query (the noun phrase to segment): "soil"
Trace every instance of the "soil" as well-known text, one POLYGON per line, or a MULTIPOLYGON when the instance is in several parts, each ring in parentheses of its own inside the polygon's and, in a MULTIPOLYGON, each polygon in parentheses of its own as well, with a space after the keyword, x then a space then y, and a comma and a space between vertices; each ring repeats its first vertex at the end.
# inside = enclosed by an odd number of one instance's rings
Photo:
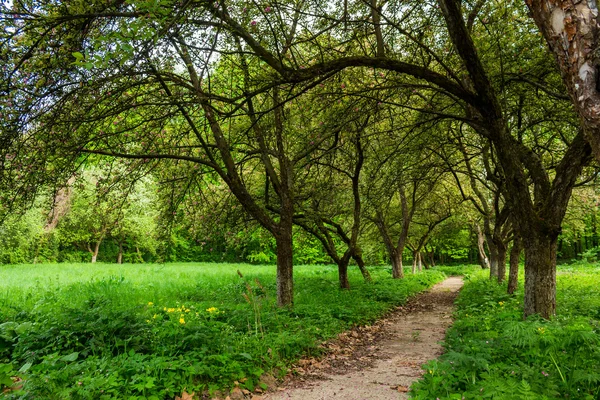
POLYGON ((405 305, 397 308, 373 325, 357 328, 339 335, 337 339, 324 344, 327 355, 319 359, 307 359, 299 361, 288 378, 274 392, 252 397, 273 400, 295 399, 304 400, 328 400, 332 399, 359 400, 407 399, 409 386, 422 375, 421 365, 439 356, 444 351, 440 343, 444 338, 446 330, 452 321, 453 302, 463 283, 461 277, 451 277, 436 285, 429 291, 416 296, 405 305))

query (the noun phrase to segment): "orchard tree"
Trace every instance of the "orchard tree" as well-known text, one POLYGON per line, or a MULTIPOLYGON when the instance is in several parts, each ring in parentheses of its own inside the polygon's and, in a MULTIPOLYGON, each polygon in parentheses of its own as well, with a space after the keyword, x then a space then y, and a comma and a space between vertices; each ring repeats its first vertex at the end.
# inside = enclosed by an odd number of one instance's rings
POLYGON ((339 144, 329 152, 317 159, 307 160, 306 169, 313 172, 307 182, 317 189, 311 191, 310 197, 300 204, 293 222, 319 240, 326 252, 338 267, 339 284, 341 289, 350 289, 347 269, 351 259, 355 260, 365 280, 370 281, 371 277, 365 266, 360 245, 358 241, 362 228, 362 209, 361 176, 365 162, 365 143, 369 137, 366 132, 370 122, 370 116, 362 117, 356 114, 357 109, 370 111, 368 107, 355 102, 354 107, 355 114, 345 130, 340 132, 339 144), (348 207, 340 207, 340 204, 351 205, 348 207))
MULTIPOLYGON (((225 183, 250 216, 274 236, 277 246, 278 305, 291 305, 293 300, 292 229, 295 189, 294 166, 335 136, 335 122, 319 127, 316 119, 301 121, 284 109, 283 101, 305 90, 306 86, 265 85, 260 75, 264 69, 258 59, 248 52, 237 36, 229 34, 211 14, 214 5, 187 1, 137 2, 73 2, 60 4, 33 1, 1 6, 4 24, 2 56, 7 61, 3 70, 3 101, 10 113, 2 130, 5 146, 2 184, 11 188, 10 197, 24 200, 42 184, 71 176, 88 154, 131 160, 128 169, 119 175, 122 179, 135 171, 151 171, 167 159, 199 167, 198 173, 212 172, 225 183), (263 185, 257 188, 258 179, 248 177, 258 168, 265 172, 263 185), (274 195, 266 200, 260 190, 267 185, 274 195), (324 132, 319 139, 308 140, 308 133, 324 132), (25 148, 34 148, 34 155, 26 153, 25 148), (297 140, 300 132, 306 140, 297 140)), ((282 15, 263 8, 249 13, 237 6, 233 12, 249 29, 257 25, 251 14, 267 14, 276 24, 274 41, 267 43, 285 55, 295 38, 298 22, 311 19, 297 10, 282 15)), ((325 83, 327 75, 317 79, 325 83)))
MULTIPOLYGON (((278 250, 279 304, 292 303, 291 222, 293 214, 292 165, 287 146, 298 132, 280 129, 286 120, 285 104, 343 70, 372 68, 390 73, 386 84, 410 89, 436 101, 421 113, 464 122, 493 146, 496 163, 503 179, 505 200, 514 213, 515 228, 522 239, 526 257, 525 315, 536 313, 549 318, 555 311, 555 276, 556 242, 571 192, 583 168, 590 162, 591 149, 586 140, 594 120, 589 107, 577 106, 577 110, 590 118, 580 122, 584 130, 573 129, 562 135, 551 127, 521 136, 513 128, 513 116, 508 110, 507 74, 540 76, 528 61, 545 52, 521 2, 463 4, 455 0, 327 3, 306 2, 263 5, 232 2, 202 2, 166 0, 159 2, 82 2, 57 3, 32 0, 2 4, 4 28, 0 56, 3 60, 2 126, 3 164, 0 184, 12 187, 8 199, 25 199, 36 187, 59 174, 71 175, 83 152, 149 160, 147 168, 166 158, 186 160, 216 171, 251 215, 277 238, 278 250), (270 215, 244 185, 239 146, 259 144, 251 151, 263 164, 278 198, 279 216, 270 215), (179 135, 158 136, 163 126, 171 124, 175 117, 188 123, 179 135), (227 83, 213 79, 218 64, 247 74, 230 74, 227 83), (263 146, 260 139, 267 126, 275 146, 263 146), (23 149, 34 149, 33 157, 27 160, 23 149), (234 122, 231 118, 242 115, 245 122, 234 122), (224 63, 229 56, 235 67, 224 63), (505 24, 517 18, 521 24, 505 24), (546 144, 539 146, 541 137, 546 137, 546 144)), ((546 89, 536 95, 541 98, 565 90, 555 84, 557 73, 551 70, 545 82, 526 79, 546 89)), ((594 76, 585 66, 582 76, 587 89, 594 76)), ((413 107, 399 96, 394 107, 413 107)), ((584 89, 574 83, 567 85, 571 92, 584 89)), ((577 44, 577 52, 592 48, 577 44)))
POLYGON ((492 161, 492 150, 488 141, 464 132, 457 133, 450 133, 457 156, 452 162, 450 157, 444 157, 451 170, 461 194, 464 200, 469 202, 480 215, 483 222, 483 232, 477 225, 478 245, 481 259, 485 257, 481 235, 482 231, 485 236, 490 255, 489 259, 490 279, 495 279, 500 283, 505 280, 506 272, 506 259, 508 248, 512 233, 512 227, 510 219, 511 211, 503 196, 503 180, 496 165, 492 161))

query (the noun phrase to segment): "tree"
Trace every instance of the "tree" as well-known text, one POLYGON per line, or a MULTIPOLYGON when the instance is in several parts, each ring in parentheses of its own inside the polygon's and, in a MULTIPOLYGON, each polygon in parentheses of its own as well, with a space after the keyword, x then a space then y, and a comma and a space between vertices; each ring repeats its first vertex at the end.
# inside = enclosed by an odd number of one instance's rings
MULTIPOLYGON (((556 242, 571 192, 583 168, 590 162, 590 148, 584 138, 590 123, 581 132, 574 127, 563 134, 548 124, 544 129, 528 127, 524 133, 514 130, 507 73, 519 74, 519 68, 532 69, 535 63, 523 63, 525 53, 514 58, 514 47, 524 47, 537 60, 542 49, 528 21, 511 27, 503 22, 525 14, 522 3, 477 3, 472 7, 453 0, 438 0, 437 7, 423 2, 346 2, 329 6, 314 2, 284 3, 264 7, 222 2, 163 1, 159 2, 92 4, 76 2, 58 5, 39 1, 14 2, 10 10, 2 6, 8 29, 4 29, 1 56, 8 61, 2 75, 8 117, 3 122, 2 139, 7 145, 10 165, 0 182, 15 183, 20 169, 36 168, 43 173, 14 185, 10 198, 30 192, 33 187, 53 178, 49 166, 69 165, 59 171, 71 175, 82 152, 150 160, 177 159, 195 163, 215 171, 252 216, 274 235, 281 250, 279 304, 291 304, 292 265, 289 261, 293 210, 292 159, 286 148, 297 131, 283 131, 286 104, 345 69, 372 69, 389 72, 388 86, 413 90, 389 104, 399 108, 413 108, 427 115, 464 122, 493 147, 493 161, 500 171, 506 202, 514 213, 515 227, 523 241, 526 257, 526 315, 538 313, 547 318, 555 311, 555 272, 556 242), (241 146, 263 163, 278 198, 279 216, 270 215, 244 185, 241 146), (188 128, 178 136, 158 137, 161 127, 172 123, 175 114, 188 128), (218 64, 237 71, 248 71, 241 80, 223 72, 224 80, 214 80, 218 64), (271 119, 265 124, 273 134, 273 146, 260 145, 260 122, 271 119), (33 162, 14 150, 28 141, 38 150, 33 162), (406 96, 431 98, 431 103, 414 106, 406 96), (233 123, 229 117, 244 115, 245 123, 233 123), (124 136, 135 131, 135 141, 124 136)), ((533 81, 542 88, 538 98, 552 98, 557 91, 533 81)), ((550 69, 548 82, 558 74, 550 69)))
POLYGON ((365 280, 370 281, 371 277, 365 266, 360 246, 358 242, 361 227, 362 212, 361 175, 365 161, 365 152, 364 145, 366 133, 366 129, 369 124, 369 116, 362 118, 358 117, 349 124, 349 132, 345 135, 341 135, 340 143, 334 152, 307 164, 307 168, 314 170, 313 184, 318 186, 318 190, 311 191, 311 196, 299 207, 299 213, 294 218, 294 223, 318 239, 329 256, 338 266, 340 289, 350 289, 347 270, 351 259, 355 260, 365 280), (349 209, 339 207, 339 204, 352 204, 349 209), (346 194, 351 192, 351 197, 346 194), (343 144, 344 139, 347 143, 343 144))
POLYGON ((73 183, 74 187, 73 194, 69 197, 70 203, 68 212, 59 219, 56 228, 63 243, 76 246, 81 250, 89 252, 91 262, 95 263, 97 259, 101 245, 106 238, 110 237, 113 232, 120 230, 130 195, 129 191, 118 190, 114 185, 114 180, 105 176, 100 169, 90 169, 77 181, 73 183))
MULTIPOLYGON (((87 154, 130 160, 129 167, 119 177, 128 179, 134 171, 150 171, 166 160, 199 165, 198 174, 212 174, 223 180, 248 213, 275 237, 277 245, 278 303, 283 306, 293 303, 292 224, 294 209, 294 165, 333 136, 329 133, 308 147, 298 141, 282 103, 284 97, 295 97, 296 88, 273 86, 265 90, 255 78, 260 66, 247 56, 236 38, 214 40, 218 26, 202 19, 204 12, 199 5, 175 0, 151 4, 118 2, 107 4, 72 3, 59 5, 39 2, 13 4, 11 10, 3 8, 6 25, 2 54, 8 61, 3 78, 5 96, 23 118, 12 120, 2 132, 10 148, 22 146, 26 141, 35 142, 41 166, 28 166, 26 170, 48 171, 49 166, 71 175, 87 154), (246 176, 260 164, 265 173, 266 184, 276 195, 266 199, 251 185, 258 181, 246 176), (228 50, 236 53, 215 62, 215 52, 228 50), (58 72, 52 76, 42 73, 42 65, 58 72), (271 213, 266 203, 277 208, 278 213, 271 213), (177 63, 185 65, 184 71, 175 67, 177 63), (35 111, 36 102, 45 104, 35 111), (13 134, 21 129, 21 136, 13 134)), ((33 193, 39 185, 62 178, 49 173, 25 187, 12 178, 5 183, 16 192, 33 193)), ((283 47, 293 39, 300 14, 296 13, 292 27, 278 37, 274 45, 283 47)), ((26 157, 23 152, 13 156, 20 162, 26 157)), ((6 173, 15 174, 12 160, 6 173)))
POLYGON ((600 70, 598 66, 598 60, 600 53, 598 9, 596 1, 586 0, 575 2, 556 0, 547 1, 533 0, 525 0, 532 17, 539 28, 556 59, 561 72, 562 78, 573 105, 579 116, 582 129, 594 152, 596 159, 600 161, 600 70))

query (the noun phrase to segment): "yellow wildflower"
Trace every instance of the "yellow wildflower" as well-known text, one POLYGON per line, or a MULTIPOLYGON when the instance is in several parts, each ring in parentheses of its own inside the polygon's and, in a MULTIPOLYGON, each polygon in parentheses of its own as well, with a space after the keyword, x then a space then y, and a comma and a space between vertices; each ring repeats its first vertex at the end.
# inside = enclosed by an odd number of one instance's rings
POLYGON ((179 320, 180 325, 181 324, 185 324, 185 320, 182 316, 179 320))
POLYGON ((148 306, 153 306, 154 303, 152 302, 148 302, 148 306))
POLYGON ((497 303, 501 306, 505 305, 504 304, 504 303, 505 302, 501 301, 497 303))
POLYGON ((205 310, 207 311, 207 312, 211 314, 216 313, 218 313, 218 309, 215 307, 211 307, 205 310))
POLYGON ((169 313, 176 311, 175 310, 175 308, 168 308, 167 311, 169 313))

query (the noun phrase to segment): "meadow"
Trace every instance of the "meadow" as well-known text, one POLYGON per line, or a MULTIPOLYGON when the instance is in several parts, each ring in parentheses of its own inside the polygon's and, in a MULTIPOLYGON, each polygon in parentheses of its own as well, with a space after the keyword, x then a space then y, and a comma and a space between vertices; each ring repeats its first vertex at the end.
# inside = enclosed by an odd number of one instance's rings
POLYGON ((454 324, 447 333, 445 344, 446 352, 440 359, 429 362, 425 367, 426 372, 423 378, 412 386, 412 397, 416 399, 537 399, 571 399, 594 400, 600 399, 600 285, 600 266, 595 264, 560 265, 557 272, 557 315, 549 321, 534 317, 523 320, 523 285, 513 296, 506 294, 506 286, 489 281, 487 271, 480 271, 469 275, 456 303, 457 307, 454 324))
MULTIPOLYGON (((365 284, 357 270, 350 273, 351 290, 343 291, 338 288, 337 271, 333 266, 298 266, 295 270, 295 304, 292 310, 275 307, 275 267, 240 264, 207 264, 190 263, 174 264, 120 265, 98 264, 56 264, 0 266, 0 384, 7 399, 170 399, 184 391, 200 393, 226 392, 235 386, 245 390, 266 389, 269 382, 284 375, 292 362, 302 356, 319 355, 321 343, 354 325, 368 324, 394 306, 406 302, 408 297, 444 279, 443 269, 426 271, 402 280, 391 280, 391 269, 384 267, 371 268, 374 282, 365 284)), ((460 269, 445 269, 449 274, 460 269)))

